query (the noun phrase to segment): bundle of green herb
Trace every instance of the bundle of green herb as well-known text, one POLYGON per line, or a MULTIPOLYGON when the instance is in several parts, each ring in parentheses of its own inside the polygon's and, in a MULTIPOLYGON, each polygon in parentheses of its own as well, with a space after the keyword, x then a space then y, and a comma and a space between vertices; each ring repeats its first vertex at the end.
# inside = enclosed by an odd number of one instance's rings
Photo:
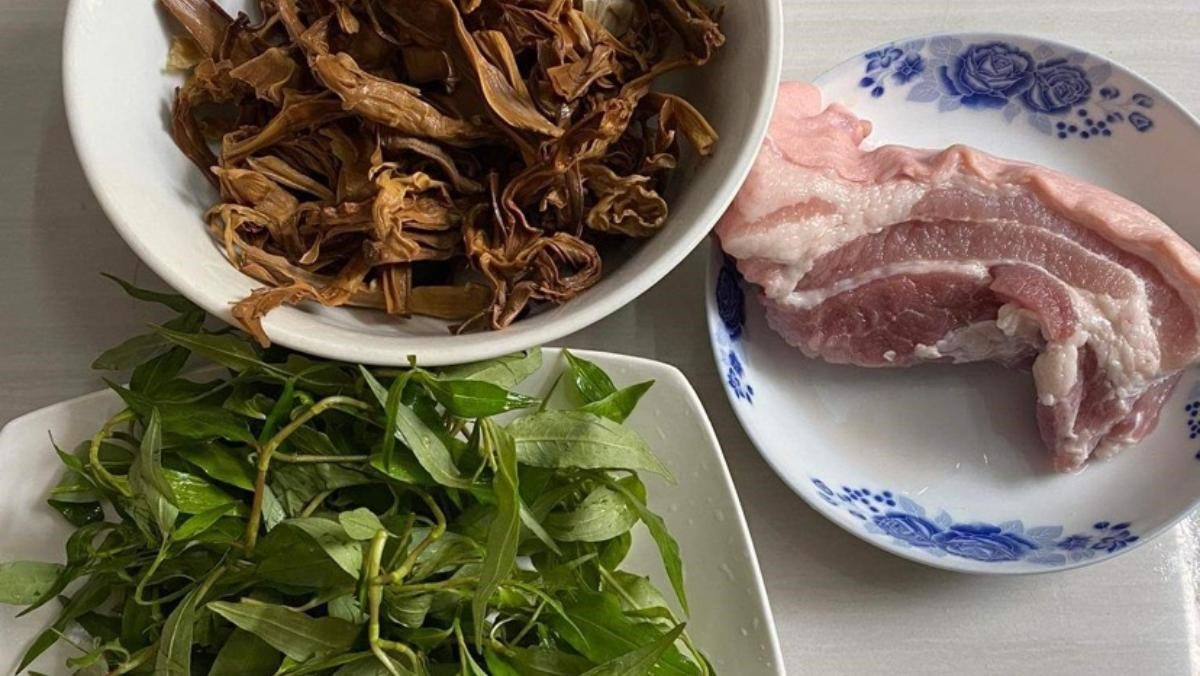
POLYGON ((132 370, 128 386, 111 385, 126 405, 73 453, 58 451, 67 473, 49 501, 77 529, 66 543, 66 565, 19 562, 0 564, 0 602, 28 606, 27 612, 57 600, 63 607, 58 619, 28 649, 21 670, 58 640, 73 641, 82 652, 67 667, 88 673, 189 675, 578 674, 711 674, 710 668, 650 580, 620 570, 637 521, 645 524, 658 549, 680 607, 687 609, 679 549, 660 518, 647 508, 639 471, 667 474, 640 437, 622 424, 651 382, 619 390, 598 366, 566 353, 561 378, 573 409, 555 409, 511 389, 542 366, 539 351, 438 371, 355 367, 257 346, 241 333, 205 330, 203 312, 185 299, 123 285, 132 296, 174 308, 178 317, 101 355, 95 367, 132 370), (206 380, 180 375, 194 360, 217 364, 206 380))

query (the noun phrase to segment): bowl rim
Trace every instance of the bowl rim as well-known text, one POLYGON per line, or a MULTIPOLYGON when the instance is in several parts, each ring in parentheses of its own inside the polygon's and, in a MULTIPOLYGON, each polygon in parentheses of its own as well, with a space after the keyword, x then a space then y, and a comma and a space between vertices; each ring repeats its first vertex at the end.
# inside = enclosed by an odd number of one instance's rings
MULTIPOLYGON (((724 255, 718 242, 713 237, 703 288, 711 354, 718 376, 722 378, 722 389, 740 425, 760 455, 776 475, 811 508, 851 535, 894 556, 927 566, 956 573, 1004 576, 1042 575, 1069 571, 1107 562, 1155 540, 1172 529, 1200 507, 1200 493, 1193 498, 1191 503, 1169 519, 1141 534, 1138 540, 1107 556, 1068 562, 1060 566, 1048 567, 973 566, 971 562, 950 558, 924 557, 910 549, 899 546, 887 539, 866 533, 855 522, 816 497, 815 491, 808 481, 785 470, 778 454, 768 450, 771 446, 750 419, 746 410, 733 393, 724 383, 720 349, 715 338, 723 328, 716 305, 714 290, 724 255)), ((899 37, 857 52, 824 70, 811 81, 818 86, 821 80, 850 62, 860 58, 868 52, 888 45, 938 37, 1035 41, 1054 47, 1076 51, 1101 60, 1139 80, 1147 91, 1181 112, 1184 118, 1200 134, 1200 118, 1155 83, 1122 63, 1090 50, 1034 33, 975 31, 931 32, 899 37)))
MULTIPOLYGON (((422 365, 437 366, 489 359, 555 341, 597 322, 635 300, 677 267, 702 241, 725 210, 750 171, 769 124, 777 96, 782 67, 783 39, 783 0, 759 0, 766 9, 765 55, 768 67, 761 73, 765 86, 754 107, 748 143, 732 151, 737 154, 699 220, 688 224, 662 256, 650 261, 630 281, 584 303, 564 305, 565 313, 525 329, 519 321, 504 331, 442 336, 387 336, 363 332, 341 325, 323 324, 320 331, 312 331, 313 320, 302 313, 273 313, 264 318, 263 326, 272 341, 288 348, 328 358, 375 365, 403 365, 418 351, 422 365)), ((70 136, 87 181, 107 218, 137 257, 170 286, 216 317, 233 324, 230 308, 233 300, 205 287, 195 285, 158 250, 152 248, 126 204, 111 194, 99 167, 102 154, 96 139, 82 132, 88 103, 81 90, 82 63, 93 57, 82 47, 88 39, 87 16, 95 0, 69 0, 64 26, 62 64, 63 95, 70 136)))

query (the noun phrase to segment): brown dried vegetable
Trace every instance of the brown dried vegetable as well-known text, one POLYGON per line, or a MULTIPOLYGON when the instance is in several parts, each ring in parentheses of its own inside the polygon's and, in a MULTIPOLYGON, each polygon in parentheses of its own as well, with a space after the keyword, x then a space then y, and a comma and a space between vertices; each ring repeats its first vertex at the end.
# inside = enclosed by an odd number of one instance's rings
POLYGON ((539 302, 564 303, 596 283, 601 275, 600 245, 617 237, 648 238, 664 225, 668 207, 661 194, 667 174, 676 166, 682 135, 700 156, 711 154, 718 135, 696 109, 680 97, 651 91, 652 80, 672 70, 705 64, 725 41, 713 14, 694 0, 260 0, 258 23, 245 16, 231 17, 213 0, 160 0, 185 30, 171 50, 168 67, 189 73, 176 95, 171 130, 177 145, 216 185, 221 200, 205 217, 232 264, 266 285, 235 306, 233 315, 265 345, 262 317, 277 306, 307 301, 374 308, 399 316, 422 315, 452 320, 458 331, 505 327, 539 302))

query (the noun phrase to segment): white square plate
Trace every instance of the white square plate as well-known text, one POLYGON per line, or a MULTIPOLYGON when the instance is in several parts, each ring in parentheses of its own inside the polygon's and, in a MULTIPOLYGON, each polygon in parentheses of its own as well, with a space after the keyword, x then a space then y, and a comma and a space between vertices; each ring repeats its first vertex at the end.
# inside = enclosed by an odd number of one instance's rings
MULTIPOLYGON (((655 476, 646 475, 650 506, 664 518, 681 547, 691 611, 687 629, 720 674, 743 676, 783 676, 782 657, 751 538, 718 441, 698 396, 681 372, 668 364, 621 355, 581 351, 574 353, 601 366, 619 387, 651 379, 657 381, 627 423, 645 439, 678 481, 674 486, 655 476)), ((121 405, 114 393, 104 391, 63 402, 17 418, 0 431, 0 560, 64 560, 63 544, 72 530, 44 500, 62 474, 50 437, 67 449, 90 436, 121 405)), ((50 604, 20 621, 14 617, 18 609, 0 605, 0 672, 12 673, 29 643, 51 622, 59 608, 50 604)), ((650 576, 660 589, 669 589, 655 549, 643 526, 638 525, 627 569, 650 576)), ((561 364, 559 349, 545 349, 543 368, 517 388, 533 396, 547 391, 561 364)), ((71 653, 60 644, 36 661, 33 668, 49 674, 65 673, 63 663, 71 653)))

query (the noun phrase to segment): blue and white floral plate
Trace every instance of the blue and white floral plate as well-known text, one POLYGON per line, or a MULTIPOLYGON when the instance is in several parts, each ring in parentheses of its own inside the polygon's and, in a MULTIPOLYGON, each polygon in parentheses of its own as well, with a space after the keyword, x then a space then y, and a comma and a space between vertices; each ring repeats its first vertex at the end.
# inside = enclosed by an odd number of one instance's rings
MULTIPOLYGON (((992 365, 924 366, 907 370, 862 369, 806 359, 769 329, 755 295, 714 246, 707 286, 708 321, 716 361, 737 416, 768 462, 807 503, 852 533, 888 551, 925 564, 966 572, 1026 573, 1062 570, 1111 558, 1163 532, 1193 508, 1200 497, 1200 369, 1188 373, 1165 408, 1158 429, 1149 438, 1110 461, 1095 463, 1076 476, 1055 474, 1037 432, 1031 376, 992 365)), ((1195 244, 1200 244, 1200 123, 1163 92, 1125 68, 1084 50, 1028 36, 958 33, 899 40, 850 59, 816 80, 828 102, 838 100, 875 125, 869 143, 941 147, 962 142, 1002 156, 1035 162, 1079 176, 1143 204, 1195 244)))

